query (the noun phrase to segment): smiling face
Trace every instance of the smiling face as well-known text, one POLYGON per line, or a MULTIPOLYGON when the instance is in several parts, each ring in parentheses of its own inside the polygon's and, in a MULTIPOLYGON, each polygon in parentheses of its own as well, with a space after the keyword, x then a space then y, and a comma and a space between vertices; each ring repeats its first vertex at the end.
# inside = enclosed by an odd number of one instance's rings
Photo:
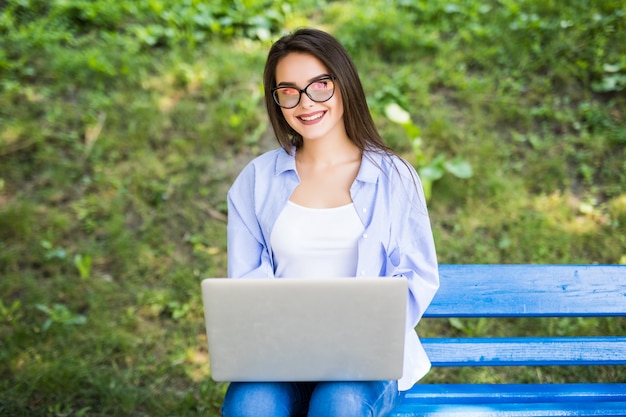
MULTIPOLYGON (((331 98, 323 102, 315 102, 305 93, 300 93, 300 102, 292 109, 280 108, 287 123, 305 140, 309 140, 337 137, 347 137, 343 120, 343 103, 340 90, 335 81, 335 90, 331 98)), ((331 75, 326 67, 313 55, 301 53, 290 53, 279 61, 276 67, 276 87, 294 87, 298 90, 283 90, 286 94, 298 94, 299 90, 303 90, 307 87, 310 95, 316 97, 314 90, 325 88, 324 80, 328 80, 331 75)))

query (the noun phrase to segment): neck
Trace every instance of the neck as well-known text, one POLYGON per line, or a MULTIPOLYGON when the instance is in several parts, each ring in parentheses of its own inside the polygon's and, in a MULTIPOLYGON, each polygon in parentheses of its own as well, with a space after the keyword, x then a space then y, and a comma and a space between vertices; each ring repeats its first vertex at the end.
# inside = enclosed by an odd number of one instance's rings
POLYGON ((310 140, 305 139, 302 146, 298 151, 297 156, 297 160, 302 163, 313 164, 333 165, 337 163, 342 163, 348 160, 353 160, 361 157, 361 150, 345 135, 341 137, 329 137, 310 140))

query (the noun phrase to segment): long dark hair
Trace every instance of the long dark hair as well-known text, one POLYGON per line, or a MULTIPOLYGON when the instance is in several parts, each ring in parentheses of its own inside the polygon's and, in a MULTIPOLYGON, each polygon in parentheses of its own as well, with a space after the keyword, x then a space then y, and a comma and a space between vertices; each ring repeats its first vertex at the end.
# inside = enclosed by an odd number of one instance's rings
MULTIPOLYGON (((375 125, 368 107, 365 94, 356 67, 349 54, 339 41, 329 34, 320 30, 309 28, 303 28, 282 37, 272 45, 268 54, 263 77, 267 112, 277 139, 281 146, 287 153, 291 154, 293 146, 297 149, 303 145, 303 138, 286 121, 279 106, 275 103, 272 94, 272 90, 276 85, 276 69, 280 60, 291 53, 307 53, 319 59, 328 69, 331 75, 336 77, 343 101, 344 111, 343 118, 347 136, 361 151, 373 151, 388 157, 396 154, 383 140, 375 125)), ((401 157, 397 159, 406 166, 410 174, 413 185, 416 189, 420 188, 418 176, 407 161, 401 157)), ((425 211, 427 203, 423 200, 420 209, 425 211)), ((394 163, 394 170, 400 174, 398 166, 394 163)), ((399 179, 402 183, 402 174, 399 179)))
POLYGON ((331 75, 335 77, 343 100, 344 110, 344 123, 348 137, 362 150, 377 150, 392 153, 391 149, 386 145, 377 130, 370 113, 363 88, 356 68, 349 54, 339 41, 329 34, 320 30, 309 28, 303 28, 282 37, 272 45, 268 54, 263 77, 265 93, 265 101, 268 115, 277 139, 283 149, 290 154, 293 146, 297 148, 302 147, 303 141, 301 135, 291 128, 285 119, 279 107, 274 101, 272 95, 272 90, 276 85, 276 69, 280 60, 291 53, 307 53, 319 59, 328 69, 331 75))

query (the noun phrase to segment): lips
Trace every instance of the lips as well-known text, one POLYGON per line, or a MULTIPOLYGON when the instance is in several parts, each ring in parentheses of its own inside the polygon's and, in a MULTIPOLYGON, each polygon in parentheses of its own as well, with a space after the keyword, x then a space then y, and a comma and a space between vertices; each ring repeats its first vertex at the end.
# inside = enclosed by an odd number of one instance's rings
POLYGON ((314 112, 316 113, 305 114, 297 116, 298 119, 305 124, 312 124, 318 121, 324 116, 326 112, 324 111, 314 112))

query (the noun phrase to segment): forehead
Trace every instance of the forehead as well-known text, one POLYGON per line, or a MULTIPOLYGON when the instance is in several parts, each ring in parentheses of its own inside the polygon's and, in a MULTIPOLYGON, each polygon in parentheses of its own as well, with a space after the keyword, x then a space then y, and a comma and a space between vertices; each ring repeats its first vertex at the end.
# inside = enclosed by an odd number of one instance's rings
POLYGON ((292 83, 305 85, 312 79, 324 74, 328 74, 328 69, 319 59, 312 55, 304 53, 290 53, 279 61, 276 68, 276 83, 292 83))

